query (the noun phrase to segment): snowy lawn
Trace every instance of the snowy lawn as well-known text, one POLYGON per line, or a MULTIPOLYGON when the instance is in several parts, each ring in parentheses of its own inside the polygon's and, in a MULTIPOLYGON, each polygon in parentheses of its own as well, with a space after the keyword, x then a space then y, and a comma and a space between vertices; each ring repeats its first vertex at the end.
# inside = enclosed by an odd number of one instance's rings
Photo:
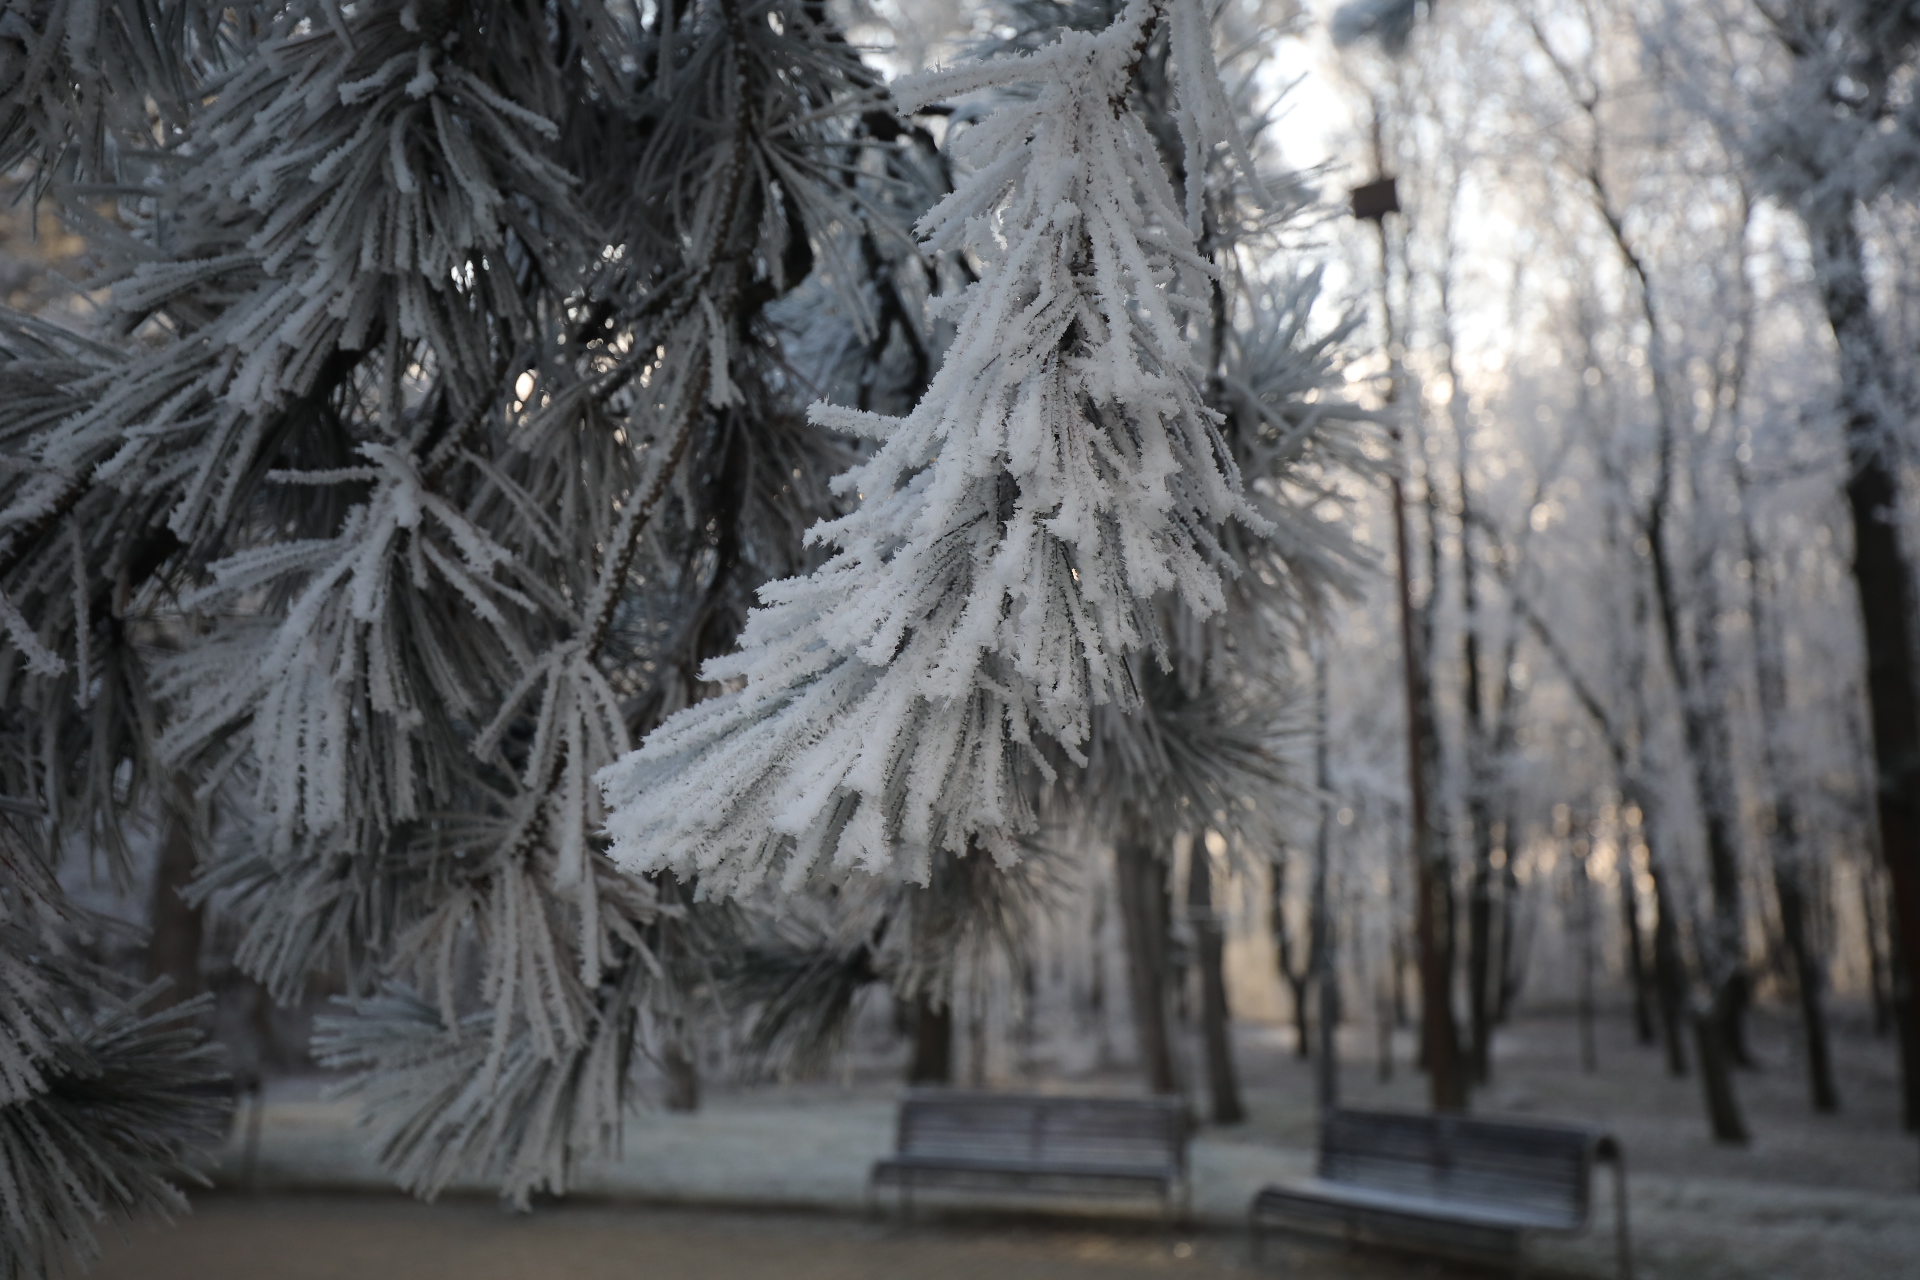
MULTIPOLYGON (((582 1169, 583 1202, 516 1218, 475 1197, 429 1208, 395 1197, 337 1194, 383 1188, 347 1105, 311 1098, 317 1082, 284 1081, 267 1107, 256 1176, 263 1195, 202 1197, 179 1229, 145 1227, 110 1255, 101 1277, 422 1278, 553 1277, 582 1280, 646 1259, 648 1276, 808 1277, 1087 1276, 1250 1274, 1238 1222, 1259 1183, 1310 1168, 1314 1126, 1310 1066, 1294 1058, 1285 1028, 1242 1023, 1237 1050, 1252 1116, 1246 1125, 1202 1130, 1193 1149, 1196 1213, 1206 1228, 1185 1238, 1125 1216, 1033 1218, 930 1213, 911 1229, 858 1219, 868 1164, 891 1145, 899 1045, 863 1037, 838 1084, 712 1089, 698 1114, 642 1113, 629 1124, 622 1157, 582 1169)), ((1600 1018, 1597 1073, 1581 1072, 1573 1019, 1539 1014, 1518 1019, 1496 1041, 1495 1081, 1474 1100, 1478 1112, 1570 1120, 1610 1128, 1627 1149, 1638 1280, 1825 1280, 1920 1277, 1920 1147, 1898 1132, 1893 1047, 1844 1006, 1835 1013, 1835 1051, 1843 1112, 1822 1118, 1808 1108, 1791 1022, 1769 1008, 1755 1016, 1753 1041, 1761 1066, 1737 1077, 1756 1140, 1746 1149, 1716 1147, 1705 1130, 1696 1078, 1669 1079, 1658 1051, 1634 1045, 1623 1015, 1600 1018)), ((1393 1079, 1379 1080, 1370 1027, 1343 1034, 1343 1092, 1352 1105, 1421 1108, 1426 1081, 1411 1069, 1412 1034, 1398 1033, 1393 1079)), ((1267 1276, 1352 1277, 1451 1274, 1426 1260, 1277 1241, 1267 1276)), ((1608 1186, 1596 1187, 1595 1230, 1576 1240, 1542 1239, 1529 1248, 1540 1275, 1611 1277, 1608 1186)), ((1131 1071, 1073 1069, 1045 1036, 1030 1046, 1025 1076, 993 1083, 1127 1091, 1138 1088, 1131 1071)), ((229 1147, 223 1183, 238 1174, 238 1144, 229 1147)))

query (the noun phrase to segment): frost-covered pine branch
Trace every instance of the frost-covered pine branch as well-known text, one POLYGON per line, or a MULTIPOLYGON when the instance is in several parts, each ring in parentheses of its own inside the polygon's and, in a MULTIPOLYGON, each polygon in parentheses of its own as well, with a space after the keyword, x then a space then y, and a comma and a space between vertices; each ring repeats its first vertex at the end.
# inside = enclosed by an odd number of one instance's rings
POLYGON ((732 641, 746 591, 801 564, 796 532, 833 508, 823 483, 843 454, 798 412, 763 311, 827 260, 851 291, 860 271, 834 258, 860 193, 848 180, 849 115, 880 102, 873 76, 813 6, 745 0, 659 7, 371 0, 247 8, 129 5, 187 86, 173 94, 109 39, 79 76, 69 62, 96 50, 68 20, 107 6, 8 5, 0 62, 35 72, 0 88, 9 157, 84 153, 85 165, 42 164, 45 196, 88 234, 107 293, 97 334, 83 339, 10 314, 0 325, 0 601, 0 771, 49 844, 113 832, 154 804, 158 775, 219 805, 232 837, 210 851, 196 891, 241 924, 240 963, 285 999, 323 972, 385 997, 341 1018, 329 1043, 367 1071, 373 1122, 424 1142, 391 1148, 397 1173, 429 1194, 482 1142, 508 1195, 562 1186, 572 1160, 620 1121, 640 1010, 682 999, 657 956, 682 913, 599 856, 597 771, 661 714, 699 693, 684 676, 732 641), (136 193, 103 211, 78 178, 112 170, 136 193), (162 109, 92 112, 97 86, 162 109), (547 1092, 538 1124, 526 1109, 529 1080, 547 1092))
MULTIPOLYGON (((32 181, 95 253, 99 324, 85 336, 6 313, 0 336, 0 778, 48 856, 90 840, 107 847, 177 786, 220 808, 226 839, 207 851, 196 893, 241 923, 240 963, 284 998, 334 972, 362 999, 327 1024, 325 1052, 353 1069, 393 1172, 423 1194, 471 1172, 524 1200, 614 1133, 629 1098, 631 1056, 657 1050, 730 927, 668 878, 623 875, 603 856, 600 769, 716 682, 743 687, 674 721, 624 777, 660 815, 708 796, 740 845, 729 863, 702 826, 657 849, 701 891, 740 889, 806 839, 877 866, 900 844, 888 891, 1029 824, 1032 776, 1089 745, 1094 707, 1135 707, 1139 667, 1185 651, 1171 627, 1230 602, 1257 505, 1235 477, 1234 407, 1211 395, 1195 339, 1220 272, 1204 251, 1207 192, 1173 186, 1128 96, 1144 40, 1172 44, 1171 137, 1189 170, 1222 170, 1232 128, 1199 3, 1130 7, 1111 30, 908 86, 909 105, 980 91, 1002 107, 936 152, 811 3, 703 0, 684 6, 305 0, 266 11, 173 1, 21 2, 0 20, 0 158, 35 165, 32 181), (803 416, 802 364, 854 407, 904 407, 942 353, 922 300, 964 265, 980 278, 950 301, 953 335, 935 387, 903 420, 839 409, 803 416), (888 221, 922 214, 955 159, 971 176, 923 221, 924 257, 888 221), (837 430, 877 440, 834 497, 825 483, 851 456, 837 430), (729 658, 755 587, 777 577, 740 655, 729 658), (861 503, 808 550, 798 532, 861 503)), ((894 924, 888 973, 918 991, 945 936, 914 908, 894 924)))
POLYGON ((1032 969, 1038 923, 1056 908, 1075 871, 1068 859, 1040 842, 1028 842, 1017 865, 1003 867, 977 852, 962 857, 935 850, 926 884, 916 884, 896 876, 856 877, 840 884, 762 898, 749 918, 742 944, 732 950, 717 974, 730 1003, 743 1013, 745 1057, 755 1069, 779 1076, 809 1075, 822 1069, 845 1043, 862 989, 884 982, 895 1000, 912 1007, 950 1009, 970 970, 977 991, 983 966, 999 957, 1017 974, 1032 969))
POLYGON ((155 1011, 150 1007, 159 988, 141 989, 90 963, 73 944, 88 922, 62 899, 51 869, 13 814, 0 819, 0 1280, 32 1280, 62 1273, 67 1262, 92 1260, 103 1220, 139 1214, 174 1214, 186 1209, 181 1183, 202 1180, 209 1148, 223 1134, 230 1097, 218 1054, 196 1024, 208 1001, 204 998, 155 1011))
MULTIPOLYGON (((1138 663, 1141 705, 1129 714, 1103 707, 1096 717, 1088 769, 1072 774, 1052 815, 1063 826, 1139 840, 1170 854, 1174 837, 1201 822, 1240 830, 1258 846, 1270 843, 1293 791, 1287 757, 1296 722, 1288 651, 1301 645, 1332 593, 1353 591, 1361 559, 1338 512, 1347 507, 1342 478, 1369 469, 1356 409, 1342 398, 1338 352, 1353 322, 1320 318, 1321 274, 1300 264, 1299 231, 1314 195, 1298 174, 1268 170, 1256 191, 1218 179, 1219 156, 1196 166, 1182 140, 1166 41, 1150 41, 1135 79, 1133 101, 1175 182, 1200 201, 1207 246, 1219 267, 1207 316, 1194 325, 1197 349, 1207 353, 1206 402, 1223 416, 1222 435, 1263 523, 1231 522, 1221 529, 1221 543, 1236 570, 1223 578, 1227 607, 1205 616, 1174 609, 1165 611, 1168 671, 1138 663)), ((1222 73, 1236 84, 1230 102, 1253 152, 1277 119, 1276 103, 1260 100, 1257 79, 1229 63, 1222 73)), ((1012 0, 1000 6, 1011 32, 1002 47, 1027 47, 1062 18, 1060 7, 1037 0, 1012 0)), ((1081 0, 1066 13, 1074 25, 1102 27, 1117 7, 1111 0, 1081 0)), ((1244 58, 1263 45, 1262 33, 1225 30, 1244 58)))
POLYGON ((861 506, 810 535, 840 549, 819 571, 765 588, 736 655, 708 664, 706 676, 742 686, 669 719, 636 753, 603 773, 615 861, 636 872, 668 867, 715 893, 747 891, 773 874, 794 887, 823 863, 925 878, 930 849, 961 853, 976 835, 1003 857, 1034 820, 1023 770, 1045 769, 1044 740, 1078 758, 1095 705, 1136 703, 1129 658, 1165 648, 1155 602, 1169 594, 1197 615, 1222 608, 1220 526, 1231 519, 1257 525, 1202 391, 1184 320, 1205 308, 1213 267, 1198 252, 1198 204, 1178 198, 1128 97, 1133 70, 1157 22, 1167 22, 1179 75, 1179 118, 1191 157, 1230 143, 1231 119, 1215 74, 1204 11, 1188 0, 1166 10, 1139 0, 1101 34, 1070 32, 1040 51, 896 84, 905 109, 959 93, 1021 89, 953 144, 972 172, 917 227, 930 246, 968 250, 981 276, 947 304, 960 313, 954 342, 925 397, 904 420, 817 406, 815 420, 879 440, 874 456, 837 481, 861 506))

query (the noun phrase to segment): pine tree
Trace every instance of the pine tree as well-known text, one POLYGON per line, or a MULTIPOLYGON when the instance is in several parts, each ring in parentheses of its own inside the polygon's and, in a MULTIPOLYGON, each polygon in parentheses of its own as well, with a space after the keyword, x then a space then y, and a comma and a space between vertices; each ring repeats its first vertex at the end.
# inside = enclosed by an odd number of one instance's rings
MULTIPOLYGON (((1233 519, 1261 529, 1221 435, 1182 321, 1206 310, 1214 266, 1199 253, 1200 201, 1178 199, 1127 94, 1161 12, 1142 0, 1098 34, 1069 31, 1041 50, 895 84, 903 108, 993 88, 1007 96, 953 148, 972 171, 916 227, 932 248, 964 248, 980 265, 979 278, 942 304, 960 312, 955 337, 926 395, 905 419, 818 405, 814 421, 879 441, 872 455, 835 482, 861 505, 809 534, 839 550, 812 574, 767 588, 734 656, 708 665, 707 678, 744 684, 668 720, 636 754, 605 773, 614 860, 636 872, 668 867, 718 893, 749 891, 777 872, 782 887, 799 886, 822 865, 926 879, 933 849, 959 856, 978 837, 1003 861, 1036 822, 1027 772, 1052 773, 1043 745, 1081 762, 1094 706, 1139 707, 1131 657, 1168 647, 1154 601, 1165 591, 1200 616, 1223 608, 1221 526, 1233 519)), ((1195 8, 1167 10, 1187 155, 1197 161, 1231 138, 1232 118, 1213 66, 1210 31, 1195 8)))
POLYGON ((6 318, 0 429, 11 464, 0 489, 5 771, 49 861, 70 836, 113 842, 175 789, 212 803, 247 833, 206 852, 198 892, 245 925, 239 960, 284 999, 336 967, 366 999, 325 1030, 326 1053, 368 1067, 370 1111, 404 1182, 429 1193, 457 1170, 497 1179, 512 1197, 563 1183, 574 1153, 603 1142, 622 1113, 636 1025, 682 998, 646 959, 687 915, 674 894, 618 874, 592 851, 599 799, 587 780, 657 716, 698 693, 686 673, 730 642, 745 592, 802 564, 795 534, 831 508, 823 480, 843 464, 842 447, 795 412, 767 308, 811 276, 836 276, 856 317, 858 268, 830 261, 868 212, 865 113, 886 114, 879 84, 814 6, 719 2, 663 7, 645 23, 626 5, 310 4, 263 11, 192 5, 10 6, 0 32, 5 160, 30 162, 39 194, 89 235, 108 297, 94 336, 6 318), (124 195, 103 217, 92 192, 101 180, 124 195))
POLYGON ((1166 41, 1186 171, 1249 174, 1197 0, 1130 4, 1107 30, 886 89, 812 0, 695 0, 658 6, 381 0, 244 9, 180 0, 11 4, 0 18, 0 160, 90 240, 100 307, 89 333, 0 315, 0 771, 20 838, 6 863, 0 1077, 9 1169, 91 1168, 5 1202, 31 1246, 16 1274, 86 1247, 96 1211, 164 1206, 218 1114, 191 1007, 154 1017, 110 974, 33 966, 70 932, 49 872, 71 847, 123 855, 131 833, 177 802, 216 808, 228 836, 203 852, 195 896, 243 925, 238 961, 282 1000, 337 974, 354 998, 320 1029, 325 1059, 352 1069, 388 1168, 421 1194, 475 1176, 523 1203, 613 1136, 630 1096, 632 1057, 685 1020, 693 971, 769 931, 776 896, 717 910, 778 866, 789 903, 821 860, 882 871, 859 943, 904 991, 939 991, 938 954, 1025 902, 1024 880, 983 880, 977 856, 949 894, 903 898, 901 886, 984 842, 1004 859, 1036 821, 1037 780, 1079 766, 1101 716, 1140 710, 1146 670, 1180 651, 1174 631, 1234 600, 1243 538, 1288 529, 1297 504, 1241 489, 1239 413, 1268 451, 1301 447, 1271 396, 1207 397, 1221 377, 1258 387, 1258 362, 1218 376, 1195 344, 1222 275, 1200 183, 1175 189, 1129 95, 1146 44, 1166 41), (936 145, 911 113, 975 93, 995 106, 936 145), (110 1136, 60 1110, 75 1096, 116 1099, 110 1136), (927 300, 944 281, 954 325, 937 335, 927 300))
POLYGON ((27 1280, 59 1273, 68 1262, 88 1263, 97 1253, 96 1231, 102 1217, 178 1213, 186 1207, 179 1183, 201 1179, 206 1145, 222 1135, 228 1109, 219 1057, 193 1024, 206 999, 154 1009, 158 986, 142 989, 88 960, 82 942, 91 922, 64 900, 32 833, 10 815, 0 822, 0 1278, 27 1280))

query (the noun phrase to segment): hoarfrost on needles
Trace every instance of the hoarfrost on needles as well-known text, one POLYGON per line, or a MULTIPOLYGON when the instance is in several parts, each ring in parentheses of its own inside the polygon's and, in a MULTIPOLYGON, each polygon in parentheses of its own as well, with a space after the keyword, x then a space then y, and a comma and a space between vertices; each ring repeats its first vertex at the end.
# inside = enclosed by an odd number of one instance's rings
MULTIPOLYGON (((1033 823, 1027 774, 1048 774, 1045 739, 1078 762, 1095 704, 1136 705, 1128 657, 1163 647, 1153 601, 1168 591, 1199 616, 1223 607, 1218 528, 1230 518, 1260 528, 1201 390, 1184 319, 1206 305, 1213 270, 1199 251, 1197 205, 1183 211, 1142 123, 1126 103, 1133 71, 1163 8, 1136 0, 1101 34, 1071 32, 1035 53, 909 78, 894 87, 905 111, 971 91, 1000 91, 999 107, 952 144, 971 174, 916 227, 931 249, 964 249, 979 266, 978 280, 944 302, 961 317, 945 362, 917 407, 903 419, 816 404, 813 421, 880 442, 869 458, 835 481, 860 506, 808 535, 838 551, 815 572, 765 587, 736 652, 708 663, 703 676, 735 688, 669 718, 634 752, 602 771, 613 859, 635 873, 669 868, 712 893, 743 893, 775 874, 793 888, 823 864, 926 879, 931 849, 961 852, 977 837, 1003 861, 1033 823)), ((1231 129, 1198 0, 1176 0, 1167 18, 1190 172, 1197 176, 1231 129)))

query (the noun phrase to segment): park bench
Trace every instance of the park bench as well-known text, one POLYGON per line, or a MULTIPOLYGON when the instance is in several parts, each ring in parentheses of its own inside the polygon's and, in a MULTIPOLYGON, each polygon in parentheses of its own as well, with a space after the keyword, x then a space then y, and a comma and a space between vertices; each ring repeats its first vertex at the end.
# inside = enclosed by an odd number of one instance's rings
POLYGON ((899 1109, 895 1154, 874 1164, 869 1181, 869 1207, 882 1184, 898 1187, 903 1217, 911 1217, 914 1191, 921 1188, 985 1192, 1047 1193, 1065 1195, 1153 1194, 1183 1222, 1188 1204, 1187 1145, 1190 1125, 1183 1101, 1170 1098, 1059 1096, 944 1089, 918 1089, 907 1092, 899 1109))
POLYGON ((1315 1180, 1266 1186, 1254 1198, 1250 1213, 1255 1259, 1269 1227, 1312 1221, 1337 1223, 1351 1243, 1361 1233, 1395 1244, 1418 1243, 1482 1255, 1510 1256, 1516 1277, 1524 1272, 1523 1236, 1535 1232, 1578 1232, 1588 1224, 1591 1174, 1596 1160, 1614 1164, 1616 1252, 1620 1280, 1631 1280, 1624 1161, 1613 1138, 1574 1127, 1453 1116, 1336 1110, 1323 1117, 1315 1180))

